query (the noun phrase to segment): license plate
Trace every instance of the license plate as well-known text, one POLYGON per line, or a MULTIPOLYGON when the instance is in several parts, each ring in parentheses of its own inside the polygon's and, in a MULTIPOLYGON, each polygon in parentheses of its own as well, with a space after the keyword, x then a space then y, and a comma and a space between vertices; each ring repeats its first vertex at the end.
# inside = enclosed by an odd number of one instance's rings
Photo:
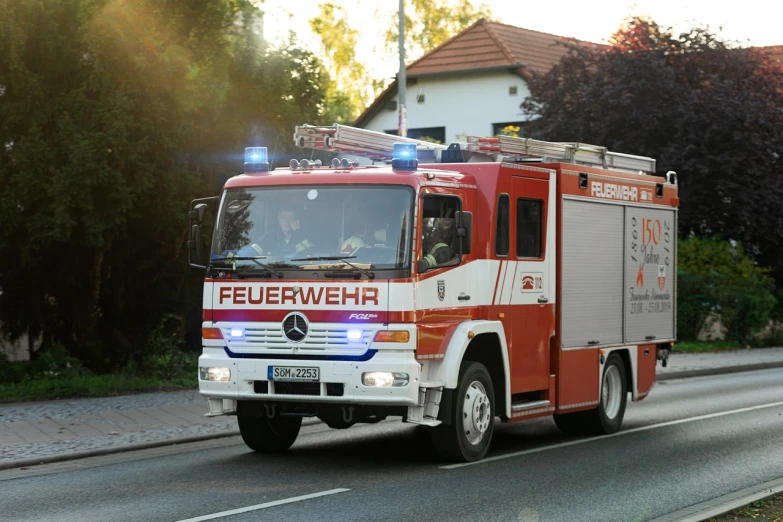
POLYGON ((270 366, 268 368, 268 380, 289 381, 320 381, 319 368, 307 367, 270 366))

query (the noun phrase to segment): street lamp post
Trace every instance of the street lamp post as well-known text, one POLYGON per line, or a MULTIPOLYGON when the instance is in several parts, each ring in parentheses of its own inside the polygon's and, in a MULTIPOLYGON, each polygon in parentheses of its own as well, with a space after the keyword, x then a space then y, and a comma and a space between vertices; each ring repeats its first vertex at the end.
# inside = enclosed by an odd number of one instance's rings
POLYGON ((406 106, 405 96, 406 94, 406 78, 405 59, 404 36, 405 21, 404 12, 404 0, 399 0, 399 56, 398 93, 399 116, 398 129, 398 134, 403 137, 407 137, 406 106))

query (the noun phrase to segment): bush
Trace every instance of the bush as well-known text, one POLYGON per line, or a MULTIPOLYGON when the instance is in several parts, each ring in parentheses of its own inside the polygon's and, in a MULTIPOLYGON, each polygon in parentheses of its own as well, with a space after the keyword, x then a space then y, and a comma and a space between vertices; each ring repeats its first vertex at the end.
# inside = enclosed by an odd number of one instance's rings
POLYGON ((678 302, 678 337, 683 340, 695 340, 710 313, 719 315, 726 330, 727 340, 749 343, 769 322, 770 318, 778 303, 772 291, 772 280, 769 275, 769 270, 758 266, 746 254, 741 244, 735 242, 691 237, 679 241, 678 302))

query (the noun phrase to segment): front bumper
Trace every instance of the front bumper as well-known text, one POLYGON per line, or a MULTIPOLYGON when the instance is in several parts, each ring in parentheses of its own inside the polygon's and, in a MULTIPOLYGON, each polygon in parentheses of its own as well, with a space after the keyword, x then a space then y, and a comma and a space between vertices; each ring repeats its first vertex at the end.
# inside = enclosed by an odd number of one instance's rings
POLYGON ((415 359, 413 351, 392 351, 379 350, 367 361, 336 361, 303 359, 275 359, 233 358, 222 348, 205 347, 199 359, 199 367, 225 367, 231 369, 231 379, 227 382, 208 381, 199 379, 199 393, 207 399, 252 400, 262 401, 376 405, 383 406, 415 406, 419 403, 420 365, 415 359), (318 367, 320 371, 320 383, 316 385, 300 386, 279 386, 277 381, 268 381, 268 366, 318 367), (406 386, 394 387, 376 387, 363 385, 361 381, 362 373, 373 371, 408 373, 409 381, 406 386))

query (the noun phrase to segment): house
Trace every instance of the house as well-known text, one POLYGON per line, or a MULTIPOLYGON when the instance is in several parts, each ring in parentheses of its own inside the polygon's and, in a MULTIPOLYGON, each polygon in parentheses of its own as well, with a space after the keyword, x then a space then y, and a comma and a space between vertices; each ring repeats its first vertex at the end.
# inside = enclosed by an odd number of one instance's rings
MULTIPOLYGON (((406 67, 407 83, 406 95, 408 138, 431 138, 443 143, 456 141, 459 134, 494 136, 507 126, 521 127, 517 135, 523 136, 526 118, 519 106, 529 94, 526 81, 534 74, 546 74, 568 50, 561 44, 568 41, 594 47, 599 45, 482 19, 406 67)), ((359 116, 354 126, 392 134, 398 134, 397 84, 396 80, 359 116)), ((773 62, 783 63, 783 46, 762 47, 773 62)))
MULTIPOLYGON (((406 68, 407 82, 406 98, 408 137, 415 138, 427 137, 446 143, 456 140, 458 134, 493 136, 509 125, 523 127, 526 119, 519 106, 529 94, 526 81, 534 73, 543 74, 549 71, 568 50, 559 43, 575 40, 495 22, 480 20, 443 44, 429 52, 406 68)), ((398 126, 397 85, 395 80, 360 116, 354 125, 372 130, 396 134, 398 126)))

